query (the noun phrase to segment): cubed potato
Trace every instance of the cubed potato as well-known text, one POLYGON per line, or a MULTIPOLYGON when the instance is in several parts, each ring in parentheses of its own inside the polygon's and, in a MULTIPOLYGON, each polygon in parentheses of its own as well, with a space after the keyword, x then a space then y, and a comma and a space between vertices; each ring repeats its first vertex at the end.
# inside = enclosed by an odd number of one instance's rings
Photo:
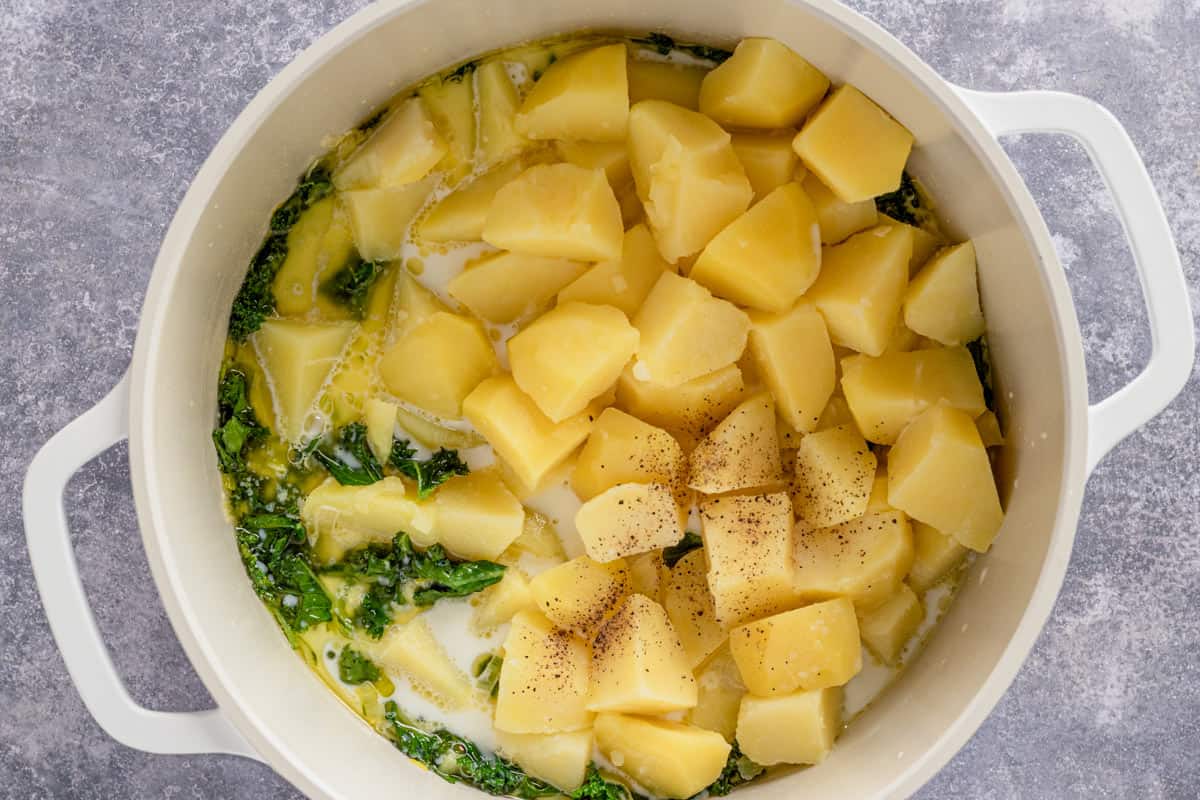
POLYGON ((589 650, 587 645, 568 632, 556 630, 552 623, 540 614, 522 611, 514 617, 504 645, 505 656, 499 680, 494 719, 495 729, 509 733, 550 733, 583 730, 591 726, 594 716, 585 706, 589 689, 589 650))
POLYGON ((843 690, 834 686, 765 698, 748 695, 742 699, 737 720, 737 740, 744 754, 754 762, 763 766, 779 764, 818 764, 829 754, 842 727, 843 690))
POLYGON ((341 192, 339 196, 350 217, 355 245, 362 259, 372 261, 390 261, 398 257, 408 232, 409 225, 426 202, 434 180, 427 178, 420 181, 395 188, 377 189, 363 189, 341 192))
POLYGON ((1005 440, 1000 425, 999 418, 991 409, 985 411, 976 418, 976 425, 985 448, 1004 446, 1005 440))
POLYGON ((476 123, 474 86, 471 73, 457 72, 448 77, 436 77, 428 81, 417 90, 428 114, 447 143, 447 153, 437 167, 446 170, 453 181, 459 179, 471 171, 476 148, 476 123))
POLYGON ((630 573, 631 588, 632 592, 644 595, 658 602, 662 601, 665 566, 663 565, 662 551, 655 551, 639 554, 626 559, 630 573))
POLYGON ((591 668, 591 689, 587 708, 592 711, 655 714, 692 708, 697 702, 697 686, 682 645, 663 607, 643 595, 633 594, 628 597, 601 628, 595 638, 591 668))
POLYGON ((689 798, 707 787, 719 777, 727 761, 731 746, 717 733, 689 725, 658 719, 649 719, 613 713, 603 713, 596 716, 594 731, 597 745, 608 761, 633 779, 652 794, 664 798, 689 798))
POLYGON ((799 184, 789 182, 777 188, 718 233, 703 250, 689 273, 690 278, 706 287, 716 295, 742 305, 767 311, 781 312, 792 306, 816 279, 821 266, 821 249, 818 224, 813 206, 799 184))
POLYGON ((472 621, 475 628, 480 631, 486 632, 508 622, 518 613, 524 611, 536 611, 538 607, 531 591, 529 579, 518 569, 510 567, 505 572, 501 580, 479 593, 479 603, 475 608, 472 621))
POLYGON ((705 552, 709 565, 708 580, 718 621, 726 627, 774 613, 794 605, 792 553, 793 525, 791 502, 785 492, 765 495, 743 495, 707 499, 700 506, 705 552))
POLYGON ((380 342, 378 336, 367 333, 361 325, 357 334, 343 351, 340 362, 318 396, 317 409, 324 414, 333 427, 341 427, 360 420, 363 415, 365 398, 382 390, 377 374, 380 342))
POLYGON ((662 585, 662 603, 683 648, 688 669, 694 669, 708 658, 727 638, 727 633, 717 621, 714 602, 706 577, 707 565, 705 553, 700 550, 695 550, 683 557, 672 567, 664 570, 662 585))
POLYGON ((832 347, 824 319, 811 304, 803 301, 782 313, 752 312, 749 342, 756 370, 774 397, 779 416, 798 432, 805 433, 815 430, 836 386, 835 378, 836 370, 832 347))
POLYGON ((907 285, 912 238, 908 230, 887 226, 878 226, 852 236, 843 243, 824 249, 820 274, 807 293, 807 299, 814 303, 825 319, 833 342, 871 356, 878 356, 883 353, 900 318, 904 292, 907 285))
POLYGON ((322 386, 338 364, 345 349, 356 329, 354 323, 342 322, 320 324, 286 320, 266 320, 251 339, 256 355, 272 386, 276 419, 271 428, 289 442, 299 442, 304 433, 306 420, 322 386))
POLYGON ((528 553, 537 558, 561 563, 566 560, 562 542, 551 520, 543 514, 527 510, 522 533, 513 543, 510 549, 523 553, 528 553))
POLYGON ((637 224, 624 233, 621 258, 597 263, 559 292, 558 303, 580 302, 614 306, 633 319, 662 273, 669 271, 669 266, 662 258, 647 227, 643 224, 637 224))
POLYGON ((875 359, 856 355, 844 359, 842 386, 849 407, 866 439, 883 444, 894 444, 907 425, 927 409, 934 406, 945 406, 962 410, 974 417, 986 410, 981 385, 970 354, 964 347, 930 349, 888 354, 875 359))
POLYGON ((528 140, 515 129, 515 119, 520 103, 519 95, 509 76, 505 63, 499 59, 493 59, 483 63, 477 68, 475 76, 479 107, 479 162, 485 165, 492 165, 506 160, 529 145, 528 140))
POLYGON ((724 419, 746 396, 741 372, 736 364, 731 364, 676 386, 671 386, 637 379, 630 367, 623 372, 617 387, 617 403, 620 408, 641 419, 691 438, 702 436, 724 419))
POLYGON ((300 214, 292 228, 287 234, 287 253, 272 282, 272 289, 276 310, 280 315, 290 317, 304 317, 315 307, 325 308, 321 301, 326 300, 319 291, 320 284, 353 255, 353 235, 344 214, 338 213, 336 200, 331 196, 315 203, 300 214))
POLYGON ((697 673, 698 698, 697 705, 688 713, 686 721, 692 725, 719 733, 729 742, 734 741, 740 704, 747 691, 727 646, 722 646, 697 673))
POLYGON ((404 673, 420 691, 428 695, 438 704, 450 710, 459 710, 482 704, 470 679, 454 662, 436 638, 424 618, 418 617, 403 624, 390 626, 378 642, 370 646, 370 656, 384 671, 404 673))
POLYGON ((843 396, 835 394, 830 399, 822 413, 816 429, 821 430, 826 430, 844 425, 854 425, 857 429, 857 424, 846 400, 843 396))
POLYGON ((859 620, 860 635, 864 644, 885 665, 896 666, 905 647, 924 619, 924 610, 918 597, 908 585, 902 583, 894 594, 878 607, 860 615, 859 620))
MULTIPOLYGON (((644 208, 637 194, 636 186, 632 181, 614 191, 621 210, 622 222, 627 229, 638 223, 644 223, 645 219, 644 208)), ((657 251, 657 242, 654 247, 657 251)))
POLYGON ((348 159, 333 173, 333 184, 340 190, 371 188, 393 188, 418 181, 428 174, 447 152, 446 142, 430 119, 421 100, 415 97, 405 101, 382 122, 348 159))
POLYGON ((508 489, 495 468, 452 477, 440 487, 432 499, 435 509, 435 537, 453 555, 466 560, 494 560, 523 532, 524 510, 520 502, 508 489))
POLYGON ((620 483, 658 483, 673 487, 680 505, 690 505, 691 496, 686 486, 687 460, 679 443, 670 433, 640 420, 616 408, 607 408, 600 414, 577 460, 571 479, 572 486, 581 499, 587 500, 620 483))
POLYGON ((396 296, 391 318, 392 340, 397 339, 426 321, 436 312, 448 312, 449 310, 434 294, 422 285, 407 271, 399 271, 395 291, 396 296))
POLYGON ((699 110, 725 126, 772 129, 795 126, 818 104, 829 88, 829 79, 811 64, 782 43, 770 38, 748 37, 739 43, 731 57, 706 75, 702 84, 699 99, 699 110))
POLYGON ((470 265, 446 284, 448 293, 478 317, 496 324, 504 324, 531 318, 548 306, 557 292, 584 273, 588 266, 584 263, 566 259, 505 252, 486 256, 470 265))
POLYGON ((496 739, 499 753, 514 762, 528 774, 546 782, 564 792, 573 792, 581 786, 592 760, 594 744, 592 730, 546 734, 518 734, 496 731, 496 739))
POLYGON ((417 231, 424 240, 435 242, 464 241, 481 241, 487 214, 497 191, 518 176, 522 170, 519 160, 513 160, 500 165, 467 183, 458 187, 430 209, 417 224, 417 231))
POLYGON ((668 386, 676 386, 736 362, 744 350, 750 322, 745 313, 729 302, 713 297, 709 291, 698 283, 670 272, 663 272, 632 321, 639 332, 638 363, 634 368, 636 377, 668 386))
POLYGON ((396 420, 405 435, 432 450, 440 448, 453 449, 467 449, 480 446, 486 443, 485 438, 473 430, 451 427, 435 418, 404 407, 396 407, 396 420))
POLYGON ((614 486, 583 503, 575 516, 575 524, 588 555, 602 562, 646 552, 676 544, 683 536, 683 519, 671 487, 661 484, 622 483, 614 486))
POLYGON ((754 192, 754 202, 758 202, 777 188, 793 181, 798 161, 791 144, 795 132, 790 130, 769 132, 749 132, 733 133, 731 141, 735 153, 741 163, 754 192))
POLYGON ((592 261, 620 258, 624 231, 619 206, 603 170, 590 170, 564 163, 535 165, 498 190, 486 217, 482 238, 493 246, 525 254, 592 261))
POLYGON ((915 592, 922 594, 931 588, 956 569, 965 559, 969 551, 953 538, 922 522, 914 521, 912 525, 914 544, 914 557, 906 580, 915 592))
POLYGON ((394 403, 377 398, 368 398, 364 406, 364 422, 366 426, 368 446, 380 463, 386 463, 391 452, 399 407, 394 403))
POLYGON ((566 139, 608 142, 625 140, 630 105, 626 70, 627 54, 625 44, 617 43, 574 53, 550 65, 525 97, 515 119, 516 130, 530 139, 566 139))
POLYGON ((511 376, 505 375, 485 380, 463 401, 463 414, 486 438, 499 457, 507 463, 526 486, 536 487, 549 472, 563 462, 588 436, 593 422, 587 412, 556 423, 548 419, 531 399, 520 390, 511 376))
POLYGON ((930 259, 912 281, 907 290, 904 301, 904 320, 907 327, 922 335, 946 345, 962 345, 982 335, 985 331, 985 324, 980 304, 975 252, 971 241, 943 249, 930 259))
POLYGON ((906 224, 881 213, 878 216, 878 224, 908 229, 913 237, 913 252, 909 264, 909 271, 910 277, 915 276, 919 270, 940 247, 944 246, 944 241, 937 235, 925 229, 906 224))
POLYGON ((730 651, 751 694, 762 696, 786 695, 799 690, 809 690, 844 685, 861 670, 861 646, 857 620, 853 604, 847 598, 837 598, 796 609, 742 625, 730 630, 730 651))
POLYGON ((507 348, 513 376, 519 387, 532 398, 542 412, 552 421, 560 422, 583 411, 593 400, 611 389, 638 348, 639 334, 621 311, 613 307, 572 302, 557 307, 539 318, 507 342, 507 348))
POLYGON ((480 382, 496 372, 498 365, 492 343, 478 322, 463 316, 436 311, 426 320, 403 335, 382 357, 379 368, 384 384, 392 394, 434 414, 448 418, 459 418, 462 414, 462 401, 480 382))
POLYGON ((855 427, 847 425, 805 435, 797 451, 793 500, 798 519, 810 527, 827 527, 854 519, 866 513, 877 466, 876 457, 855 427))
POLYGON ((657 100, 666 101, 690 110, 697 110, 701 84, 706 73, 703 68, 682 64, 634 59, 627 64, 627 74, 629 90, 629 101, 631 105, 644 100, 657 100))
POLYGON ((585 169, 603 169, 610 184, 615 192, 632 181, 632 173, 624 137, 620 141, 612 142, 577 141, 557 141, 554 147, 563 161, 585 169))
POLYGON ((880 463, 877 467, 867 505, 867 513, 883 512, 893 510, 887 499, 887 484, 886 463, 880 463))
POLYGON ((644 206, 647 219, 663 257, 673 263, 702 249, 712 237, 748 207, 754 193, 730 142, 730 136, 708 117, 673 104, 658 100, 642 100, 629 110, 629 132, 630 158, 638 194, 644 206))
POLYGON ((888 342, 885 346, 883 355, 900 352, 910 352, 921 348, 922 337, 907 327, 901 319, 897 324, 888 342))
POLYGON ((689 487, 706 494, 715 494, 778 484, 783 478, 776 429, 775 403, 767 392, 746 399, 699 443, 689 456, 689 487))
POLYGON ((834 91, 808 119, 794 141, 796 151, 809 170, 846 203, 870 199, 898 188, 903 170, 913 144, 912 134, 856 88, 846 83, 834 91))
POLYGON ((840 199, 814 175, 809 174, 803 180, 801 184, 812 203, 816 212, 821 234, 821 243, 828 245, 838 244, 854 234, 876 226, 884 219, 878 213, 873 198, 850 203, 845 202, 840 199))
POLYGON ((797 527, 795 534, 793 590, 801 602, 840 597, 849 598, 859 609, 869 609, 879 605, 896 590, 913 563, 914 551, 912 530, 908 519, 902 512, 893 510, 874 513, 827 528, 797 527))
POLYGON ((1003 515, 990 463, 972 416, 955 408, 935 406, 918 416, 900 435, 888 458, 889 501, 910 516, 954 537, 960 544, 979 552, 986 552, 1001 527, 1003 515))
POLYGON ((534 599, 540 609, 558 628, 569 631, 590 642, 631 590, 629 568, 622 558, 602 564, 586 556, 580 556, 543 572, 533 578, 530 587, 534 599))
POLYGON ((418 545, 427 546, 435 542, 433 534, 434 520, 431 506, 417 502, 415 493, 406 487, 401 477, 389 476, 377 482, 364 486, 344 486, 329 478, 312 490, 304 500, 301 510, 301 518, 310 534, 316 536, 314 553, 319 563, 326 564, 340 560, 347 550, 373 543, 389 544, 398 531, 407 531, 418 545))

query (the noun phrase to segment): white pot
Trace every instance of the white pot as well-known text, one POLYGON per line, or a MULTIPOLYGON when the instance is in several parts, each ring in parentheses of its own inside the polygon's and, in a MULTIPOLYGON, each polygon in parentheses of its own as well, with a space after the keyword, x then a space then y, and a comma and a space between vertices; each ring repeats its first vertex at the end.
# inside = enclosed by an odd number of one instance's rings
POLYGON ((1194 356, 1193 330, 1182 269, 1159 201, 1127 134, 1106 110, 1077 96, 1046 92, 987 94, 952 87, 877 25, 829 0, 611 0, 601 7, 586 0, 428 0, 377 4, 350 18, 302 54, 260 93, 225 134, 196 177, 166 235, 147 293, 131 371, 112 394, 49 441, 29 467, 23 498, 28 544, 47 616, 73 679, 90 711, 111 735, 134 748, 163 753, 225 752, 261 759, 313 797, 372 797, 382 785, 398 795, 423 798, 474 798, 474 790, 448 784, 416 767, 342 705, 297 658, 250 588, 221 507, 221 490, 210 435, 227 313, 269 213, 330 134, 342 132, 402 86, 475 53, 580 28, 668 32, 686 40, 730 44, 745 35, 776 36, 836 80, 856 83, 916 135, 912 167, 930 189, 953 236, 975 239, 1000 401, 1010 438, 1000 468, 1008 519, 992 551, 977 562, 921 658, 848 729, 825 764, 738 790, 744 800, 805 796, 863 798, 906 796, 932 776, 968 739, 1008 686, 1048 617, 1067 565, 1086 476, 1112 445, 1159 412, 1183 387, 1194 356), (1155 350, 1145 371, 1114 396, 1089 408, 1080 336, 1068 290, 1042 218, 995 136, 1020 130, 1069 133, 1082 141, 1110 186, 1132 247, 1149 308, 1155 350), (66 531, 61 492, 70 475, 94 455, 127 436, 139 522, 153 574, 175 631, 219 710, 187 713, 152 712, 134 705, 116 675, 83 595, 66 531))

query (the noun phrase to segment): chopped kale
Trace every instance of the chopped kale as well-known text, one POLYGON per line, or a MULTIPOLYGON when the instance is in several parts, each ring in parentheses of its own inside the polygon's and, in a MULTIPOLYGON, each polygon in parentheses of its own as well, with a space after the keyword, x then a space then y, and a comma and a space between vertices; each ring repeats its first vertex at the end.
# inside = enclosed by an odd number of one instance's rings
POLYGON ((986 338, 982 336, 966 344, 966 346, 972 357, 979 380, 983 390, 984 401, 988 409, 995 411, 995 404, 994 389, 991 378, 990 355, 986 338))
POLYGON ((578 789, 569 795, 570 800, 645 800, 642 796, 634 793, 627 787, 620 783, 607 780, 594 764, 590 764, 584 782, 578 789))
POLYGON ((683 558, 692 551, 703 547, 703 541, 698 534, 691 532, 687 532, 681 540, 675 545, 668 547, 663 550, 663 559, 664 563, 668 568, 672 568, 683 558))
POLYGON ((364 318, 371 289, 384 270, 384 263, 376 261, 365 261, 357 256, 351 259, 322 286, 322 291, 337 302, 349 309, 360 319, 364 318))
POLYGON ((425 499, 448 479, 456 475, 467 475, 469 471, 468 467, 460 458, 457 451, 441 448, 428 459, 420 460, 415 458, 415 452, 408 441, 398 438, 393 438, 393 445, 389 457, 389 464, 401 473, 417 482, 419 498, 425 499))
POLYGON ((380 678, 381 673, 377 666, 367 657, 350 646, 345 646, 338 657, 338 673, 341 680, 345 683, 353 685, 376 681, 380 678))
POLYGON ((360 486, 373 484, 383 478, 383 470, 368 445, 366 426, 356 422, 340 428, 331 452, 319 448, 312 451, 313 458, 324 467, 340 484, 360 486))
POLYGON ((703 792, 696 796, 722 796, 727 795, 735 788, 753 780, 765 772, 765 768, 751 760, 742 753, 735 742, 728 758, 727 763, 719 777, 703 792))
POLYGON ((690 54, 699 59, 711 62, 715 64, 720 64, 732 56, 732 51, 699 44, 678 43, 670 36, 660 32, 653 32, 644 37, 636 37, 631 40, 635 43, 645 45, 661 55, 668 55, 675 50, 690 54))
POLYGON ((900 186, 894 191, 875 197, 875 203, 878 211, 900 222, 915 226, 920 228, 922 202, 919 192, 914 181, 907 171, 903 171, 901 177, 900 186))
POLYGON ((221 471, 228 473, 237 473, 245 470, 245 451, 247 447, 263 440, 269 431, 257 419, 249 400, 248 380, 245 374, 235 369, 226 369, 222 375, 218 390, 218 426, 212 434, 221 471))

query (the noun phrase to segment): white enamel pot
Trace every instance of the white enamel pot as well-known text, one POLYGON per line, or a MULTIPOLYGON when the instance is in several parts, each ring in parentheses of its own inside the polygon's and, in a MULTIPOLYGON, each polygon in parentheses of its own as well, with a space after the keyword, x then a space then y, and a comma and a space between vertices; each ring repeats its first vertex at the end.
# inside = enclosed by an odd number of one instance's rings
POLYGON ((1082 97, 1050 92, 990 94, 953 87, 876 24, 829 0, 611 0, 602 6, 585 0, 429 0, 377 4, 350 18, 298 57, 238 117, 200 170, 165 237, 148 289, 131 370, 111 394, 53 438, 35 458, 25 479, 24 510, 29 550, 47 616, 72 678, 91 713, 112 736, 131 747, 158 753, 233 753, 263 760, 312 797, 372 797, 382 785, 400 797, 471 798, 475 790, 450 785, 416 767, 345 708, 296 657, 250 588, 225 517, 210 433, 228 309, 273 206, 286 195, 327 135, 342 132, 404 85, 476 53, 581 28, 667 32, 686 40, 728 45, 747 35, 774 36, 791 46, 837 81, 852 81, 900 120, 917 137, 911 167, 933 193, 954 236, 975 239, 1000 404, 1009 435, 1000 469, 1007 519, 993 550, 978 560, 922 656, 846 732, 825 764, 739 789, 743 799, 904 797, 918 789, 965 743, 1007 688, 1042 628, 1064 578, 1087 474, 1112 446, 1161 410, 1183 388, 1194 358, 1194 337, 1183 272, 1159 199, 1129 138, 1111 114, 1082 97), (1149 311, 1154 351, 1147 367, 1129 385, 1101 403, 1088 406, 1081 340, 1071 299, 1044 222, 996 137, 1006 132, 1069 133, 1084 144, 1108 184, 1129 238, 1149 311), (177 635, 219 709, 170 714, 137 707, 120 682, 86 601, 68 539, 61 494, 68 479, 85 461, 127 437, 140 528, 152 572, 177 635))

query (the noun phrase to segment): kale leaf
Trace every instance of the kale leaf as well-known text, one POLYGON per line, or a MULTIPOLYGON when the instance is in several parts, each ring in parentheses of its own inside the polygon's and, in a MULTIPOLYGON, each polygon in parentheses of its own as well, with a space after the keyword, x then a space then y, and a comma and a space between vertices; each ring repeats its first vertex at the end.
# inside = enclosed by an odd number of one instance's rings
POLYGON ((985 404, 988 409, 995 411, 995 404, 994 389, 991 378, 990 355, 986 338, 982 336, 966 344, 966 346, 972 357, 979 380, 982 387, 985 404))
POLYGON ((675 545, 663 549, 663 560, 665 565, 669 568, 673 568, 681 559, 694 550, 699 549, 703 547, 703 541, 698 534, 691 532, 686 532, 683 538, 675 545))
POLYGON ((339 430, 332 453, 321 449, 314 449, 311 454, 340 484, 359 486, 372 484, 384 478, 382 468, 372 452, 367 441, 367 430, 365 425, 356 422, 345 426, 339 430))
POLYGON ((447 480, 456 475, 467 475, 470 469, 460 458, 457 451, 441 448, 428 459, 422 460, 415 459, 415 452, 408 441, 398 438, 393 438, 393 444, 389 457, 389 463, 402 474, 416 481, 418 488, 418 496, 424 500, 438 487, 447 480))
POLYGON ((473 60, 463 63, 454 70, 443 76, 443 81, 456 83, 468 78, 478 68, 478 61, 473 60))
POLYGON ((377 666, 367 657, 350 646, 345 646, 338 657, 338 673, 341 680, 345 683, 352 685, 357 685, 378 680, 382 674, 377 666))
POLYGON ((727 759, 727 763, 719 777, 704 791, 695 797, 699 797, 707 792, 707 796, 722 796, 727 795, 735 788, 753 780, 765 772, 765 767, 757 764, 744 755, 735 742, 727 759))
MULTIPOLYGON (((368 444, 366 426, 357 422, 340 428, 331 447, 310 446, 297 451, 294 456, 302 462, 309 454, 342 485, 370 485, 384 478, 384 470, 368 444)), ((407 440, 394 437, 387 465, 417 483, 418 498, 427 499, 440 485, 453 476, 469 474, 469 470, 456 451, 441 448, 426 459, 417 459, 415 450, 407 440)))
POLYGON ((238 473, 245 469, 244 455, 246 447, 262 440, 269 431, 257 419, 249 400, 248 380, 245 374, 235 369, 226 369, 222 375, 218 390, 218 426, 212 433, 221 471, 228 473, 238 473))
POLYGON ((645 45, 661 55, 668 55, 674 51, 685 52, 699 59, 711 62, 715 64, 720 64, 732 56, 732 51, 700 44, 678 43, 670 36, 660 32, 652 32, 644 37, 636 37, 631 40, 635 43, 645 45))
POLYGON ((875 197, 875 204, 878 211, 900 222, 919 227, 921 226, 920 211, 922 204, 920 195, 912 176, 906 171, 902 171, 900 186, 894 191, 875 197))
POLYGON ((322 291, 339 303, 352 311, 357 318, 362 319, 365 315, 367 303, 372 288, 384 269, 383 261, 366 261, 355 255, 322 286, 322 291))
POLYGON ((577 790, 568 795, 571 800, 645 800, 642 796, 634 793, 627 787, 622 784, 606 780, 594 764, 590 764, 588 768, 584 782, 577 790))

